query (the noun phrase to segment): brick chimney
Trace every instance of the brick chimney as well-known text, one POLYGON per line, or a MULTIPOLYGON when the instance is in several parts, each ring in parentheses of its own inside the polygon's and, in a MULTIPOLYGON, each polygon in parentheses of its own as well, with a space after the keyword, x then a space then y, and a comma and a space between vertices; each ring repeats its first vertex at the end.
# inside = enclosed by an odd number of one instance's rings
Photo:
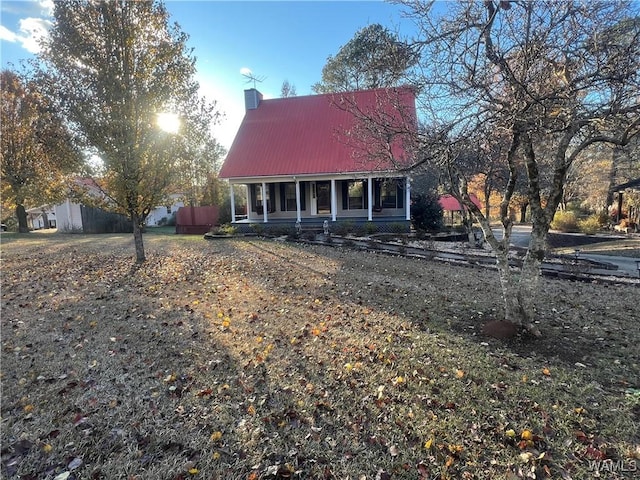
POLYGON ((254 88, 250 89, 244 90, 245 105, 246 111, 250 110, 257 109, 261 100, 263 99, 263 95, 259 91, 254 88))

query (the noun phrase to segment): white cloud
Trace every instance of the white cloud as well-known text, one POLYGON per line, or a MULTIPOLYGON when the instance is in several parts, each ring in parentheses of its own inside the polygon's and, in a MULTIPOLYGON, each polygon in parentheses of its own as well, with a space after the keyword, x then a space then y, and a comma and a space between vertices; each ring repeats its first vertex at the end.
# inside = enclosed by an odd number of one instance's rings
POLYGON ((0 26, 0 40, 18 44, 32 54, 39 53, 41 49, 39 42, 46 37, 52 24, 50 19, 53 13, 54 5, 53 0, 37 0, 37 1, 17 3, 13 5, 14 9, 8 9, 6 4, 1 7, 4 14, 9 13, 21 17, 18 21, 18 31, 13 31, 4 26, 0 26))
POLYGON ((48 16, 52 16, 53 15, 54 5, 54 1, 52 0, 40 0, 39 5, 43 14, 44 15, 48 16))
POLYGON ((18 42, 19 37, 18 36, 18 35, 1 25, 0 26, 0 40, 8 41, 9 42, 13 43, 18 42))
POLYGON ((252 74, 252 70, 246 67, 242 67, 240 70, 240 74, 246 76, 251 76, 252 74))
POLYGON ((18 40, 26 50, 32 53, 39 53, 41 49, 39 42, 48 36, 48 30, 52 24, 50 21, 43 18, 38 18, 28 17, 30 18, 21 19, 19 24, 21 35, 18 36, 18 40))

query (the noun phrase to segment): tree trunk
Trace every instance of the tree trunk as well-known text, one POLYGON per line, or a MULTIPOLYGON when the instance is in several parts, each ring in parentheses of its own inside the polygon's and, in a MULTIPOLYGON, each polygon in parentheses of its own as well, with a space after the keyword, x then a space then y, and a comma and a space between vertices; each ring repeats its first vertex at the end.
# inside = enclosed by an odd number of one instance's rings
POLYGON ((528 207, 528 203, 524 203, 526 204, 521 205, 520 210, 520 223, 526 223, 526 212, 528 207))
POLYGON ((527 330, 535 336, 541 336, 540 330, 535 326, 535 302, 539 285, 541 259, 538 255, 529 251, 525 257, 521 271, 517 274, 509 267, 508 249, 496 251, 496 260, 498 269, 505 309, 505 320, 527 330))
POLYGON ((484 208, 485 210, 484 214, 487 219, 491 218, 490 217, 491 212, 490 199, 492 189, 489 185, 489 182, 486 176, 485 179, 485 186, 484 190, 485 198, 484 208))
POLYGON ((462 218, 462 223, 466 233, 468 242, 471 247, 475 246, 475 236, 473 230, 473 223, 471 217, 469 213, 464 206, 460 202, 461 206, 461 211, 460 211, 462 218))
POLYGON ((617 149, 614 148, 613 153, 614 158, 611 163, 611 167, 608 173, 608 184, 607 195, 605 201, 604 212, 608 218, 610 213, 609 208, 613 205, 615 192, 614 192, 613 188, 616 184, 617 170, 616 157, 616 153, 617 149))
POLYGON ((542 263, 544 259, 546 251, 546 245, 548 229, 536 222, 533 226, 528 249, 523 261, 520 280, 518 288, 518 302, 521 307, 523 326, 529 330, 534 335, 539 336, 540 332, 535 325, 535 302, 539 289, 542 263))
POLYGON ((133 229, 134 240, 136 255, 136 264, 143 264, 146 260, 142 234, 142 222, 137 215, 132 215, 133 229))
POLYGON ((29 229, 28 227, 26 210, 23 204, 17 203, 15 211, 18 222, 18 233, 29 233, 29 229))
POLYGON ((510 268, 508 254, 510 249, 507 248, 496 251, 496 258, 505 310, 505 320, 519 326, 523 326, 523 316, 521 307, 518 300, 518 287, 513 274, 510 268))
POLYGON ((497 240, 493 233, 490 223, 486 218, 478 218, 486 240, 490 245, 496 256, 496 261, 501 287, 504 304, 504 320, 520 327, 525 326, 526 318, 521 301, 522 297, 519 292, 521 291, 521 283, 509 264, 510 241, 512 225, 508 218, 504 218, 503 229, 503 239, 497 240))

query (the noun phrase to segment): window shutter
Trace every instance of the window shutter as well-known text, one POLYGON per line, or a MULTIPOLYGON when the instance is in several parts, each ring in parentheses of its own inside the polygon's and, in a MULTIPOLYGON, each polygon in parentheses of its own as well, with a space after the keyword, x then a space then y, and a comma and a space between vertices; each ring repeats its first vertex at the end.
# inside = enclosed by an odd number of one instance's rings
POLYGON ((281 183, 279 184, 280 196, 280 210, 282 211, 286 211, 286 187, 285 183, 281 183))
POLYGON ((348 187, 348 181, 342 181, 341 183, 342 197, 342 209, 347 211, 348 207, 348 196, 349 192, 348 187))
POLYGON ((364 209, 368 209, 368 180, 364 180, 362 181, 363 189, 363 207, 364 209))
POLYGON ((396 205, 397 203, 397 208, 404 208, 404 204, 405 190, 404 186, 405 184, 404 179, 398 179, 397 182, 397 198, 396 205))
POLYGON ((305 211, 306 209, 306 194, 305 196, 306 190, 306 182, 301 182, 299 183, 300 189, 300 207, 301 211, 305 211))
POLYGON ((250 197, 251 197, 249 201, 251 206, 251 211, 256 212, 257 212, 257 202, 256 189, 256 185, 254 184, 250 184, 250 197))
POLYGON ((275 206, 275 200, 276 192, 275 185, 275 183, 268 184, 269 192, 269 196, 270 202, 269 200, 270 205, 268 206, 269 208, 269 213, 273 213, 276 211, 275 206))

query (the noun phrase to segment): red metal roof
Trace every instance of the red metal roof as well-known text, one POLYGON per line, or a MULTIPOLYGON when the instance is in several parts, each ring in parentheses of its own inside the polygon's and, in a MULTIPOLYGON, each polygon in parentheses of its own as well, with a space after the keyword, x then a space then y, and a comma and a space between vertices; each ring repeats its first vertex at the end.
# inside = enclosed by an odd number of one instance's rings
POLYGON ((393 162, 374 151, 374 142, 367 141, 360 122, 348 107, 354 105, 368 116, 374 115, 400 130, 415 129, 415 97, 412 89, 408 87, 389 89, 378 89, 336 94, 329 94, 262 100, 257 108, 247 111, 219 174, 220 178, 242 178, 249 177, 369 172, 391 170, 398 165, 409 161, 399 136, 392 142, 393 162))
MULTIPOLYGON (((443 210, 448 211, 461 211, 462 209, 460 204, 456 198, 451 195, 440 195, 439 202, 443 210)), ((477 197, 471 193, 470 198, 473 203, 481 209, 482 207, 481 203, 477 197)))

